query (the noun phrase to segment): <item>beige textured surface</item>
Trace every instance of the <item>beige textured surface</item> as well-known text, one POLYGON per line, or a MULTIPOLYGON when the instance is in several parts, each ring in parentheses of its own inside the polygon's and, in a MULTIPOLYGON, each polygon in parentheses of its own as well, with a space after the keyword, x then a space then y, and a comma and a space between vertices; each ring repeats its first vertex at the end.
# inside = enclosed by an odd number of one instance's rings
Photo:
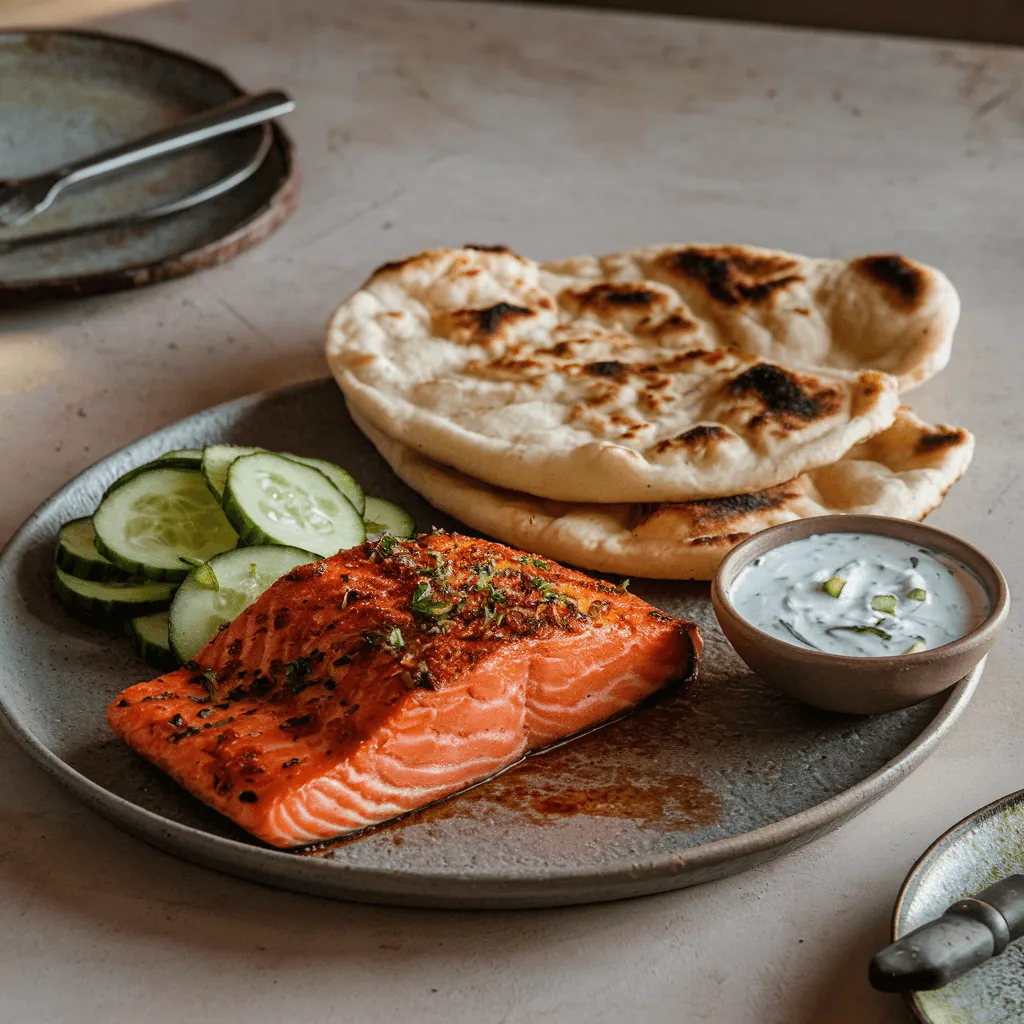
POLYGON ((954 288, 942 273, 892 254, 872 254, 849 261, 815 259, 746 245, 654 245, 598 258, 580 257, 543 265, 506 249, 473 247, 430 251, 386 264, 338 308, 329 328, 326 351, 333 373, 350 402, 390 438, 478 479, 555 500, 600 502, 678 501, 725 496, 768 487, 835 460, 855 443, 890 425, 897 403, 895 376, 904 390, 932 376, 947 363, 960 305, 954 288))
MULTIPOLYGON (((945 269, 961 293, 963 312, 950 367, 912 395, 923 419, 964 424, 979 438, 970 473, 928 522, 957 533, 997 558, 1016 591, 1024 577, 1024 431, 1021 426, 1023 288, 1024 54, 1017 50, 864 38, 576 11, 407 0, 203 0, 157 8, 109 25, 224 63, 249 87, 287 86, 299 102, 288 123, 298 146, 305 188, 297 214, 268 242, 221 269, 149 290, 0 316, 0 348, 12 337, 46 337, 66 361, 58 375, 32 393, 0 397, 5 483, 0 492, 0 539, 12 532, 35 505, 96 457, 181 416, 255 389, 323 375, 323 328, 336 302, 386 258, 455 240, 496 240, 542 257, 628 248, 653 238, 729 238, 827 256, 895 249, 945 269)), ((868 988, 865 965, 885 936, 895 891, 916 857, 940 832, 969 811, 1022 785, 1021 662, 1024 658, 1020 605, 991 657, 974 704, 931 760, 887 797, 832 835, 765 868, 698 889, 598 908, 500 914, 404 912, 323 902, 224 878, 152 850, 79 806, 3 738, 0 743, 0 1022, 180 1024, 183 1019, 256 1023, 448 1024, 908 1024, 901 1002, 868 988)))
POLYGON ((891 428, 853 447, 842 459, 766 490, 705 501, 670 504, 572 504, 550 501, 485 484, 416 453, 385 436, 351 408, 353 418, 402 480, 440 509, 494 539, 586 569, 639 577, 710 580, 722 558, 732 547, 755 532, 796 519, 836 513, 872 514, 919 520, 933 511, 970 464, 975 442, 969 432, 954 427, 926 424, 903 406, 891 428))

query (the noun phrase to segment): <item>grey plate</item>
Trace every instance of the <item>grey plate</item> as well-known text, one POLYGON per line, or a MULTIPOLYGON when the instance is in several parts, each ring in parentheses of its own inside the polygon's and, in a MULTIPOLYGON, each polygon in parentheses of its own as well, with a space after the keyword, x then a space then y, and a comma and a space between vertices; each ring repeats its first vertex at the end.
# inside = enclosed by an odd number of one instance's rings
MULTIPOLYGON (((1024 790, 1003 798, 969 815, 937 840, 912 869, 900 893, 894 913, 893 928, 894 940, 942 914, 954 902, 976 893, 1009 874, 1024 874, 1024 790)), ((1020 1024, 1024 1019, 1024 944, 1018 940, 1001 955, 940 990, 908 994, 908 1002, 916 1017, 926 1024, 1020 1024)))
POLYGON ((112 738, 104 722, 104 707, 121 688, 149 675, 124 641, 75 623, 54 600, 49 580, 55 535, 62 521, 91 513, 107 485, 123 472, 169 449, 222 441, 266 446, 334 459, 351 469, 367 488, 405 504, 423 528, 458 525, 430 507, 394 477, 349 419, 334 382, 322 381, 281 392, 250 396, 198 414, 135 443, 88 469, 42 506, 14 537, 0 561, 0 712, 28 753, 85 801, 130 831, 183 857, 248 878, 322 895, 396 904, 461 907, 520 907, 582 903, 663 891, 727 875, 802 845, 848 819, 895 785, 927 756, 967 705, 982 668, 949 692, 911 709, 872 718, 840 716, 802 706, 768 687, 746 670, 716 627, 706 585, 638 580, 632 589, 661 608, 699 621, 707 638, 701 681, 599 732, 541 756, 462 796, 334 848, 303 856, 264 848, 194 800, 112 738))
MULTIPOLYGON (((0 33, 0 179, 31 175, 136 137, 239 95, 242 91, 224 72, 187 57, 133 40, 92 33, 39 31, 0 33)), ((295 185, 289 142, 278 129, 271 152, 252 176, 222 197, 172 217, 126 229, 104 231, 0 253, 0 301, 92 292, 139 285, 180 275, 227 258, 265 236, 294 207, 295 185)), ((106 179, 68 189, 49 210, 5 237, 73 228, 177 202, 228 177, 251 160, 260 148, 263 129, 256 127, 106 179)))

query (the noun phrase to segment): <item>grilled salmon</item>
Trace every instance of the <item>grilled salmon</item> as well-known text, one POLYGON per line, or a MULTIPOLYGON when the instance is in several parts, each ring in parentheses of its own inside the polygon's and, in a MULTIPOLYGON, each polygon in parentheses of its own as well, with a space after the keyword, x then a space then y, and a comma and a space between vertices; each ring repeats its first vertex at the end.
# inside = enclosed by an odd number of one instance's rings
POLYGON ((270 845, 286 848, 331 838, 388 820, 462 790, 534 751, 625 711, 669 682, 692 674, 702 645, 696 625, 666 615, 622 589, 500 544, 438 532, 407 541, 386 538, 291 571, 217 635, 187 667, 125 689, 107 709, 110 726, 127 744, 200 799, 270 845))

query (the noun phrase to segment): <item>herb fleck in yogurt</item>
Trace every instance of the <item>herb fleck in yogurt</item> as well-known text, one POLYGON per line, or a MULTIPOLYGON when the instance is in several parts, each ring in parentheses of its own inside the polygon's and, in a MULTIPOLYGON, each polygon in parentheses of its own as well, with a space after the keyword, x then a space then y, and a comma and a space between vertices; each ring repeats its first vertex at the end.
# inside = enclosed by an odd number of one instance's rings
POLYGON ((754 626, 791 644, 834 654, 872 657, 905 654, 942 646, 971 632, 984 621, 990 610, 985 590, 972 572, 951 557, 895 538, 863 533, 828 533, 808 537, 770 550, 752 562, 737 577, 729 594, 735 610, 754 626))

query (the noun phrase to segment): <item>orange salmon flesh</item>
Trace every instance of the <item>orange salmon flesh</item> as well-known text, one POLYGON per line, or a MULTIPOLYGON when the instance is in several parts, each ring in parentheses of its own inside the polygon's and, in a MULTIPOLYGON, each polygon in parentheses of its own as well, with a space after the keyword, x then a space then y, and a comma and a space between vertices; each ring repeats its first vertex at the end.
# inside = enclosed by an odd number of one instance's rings
POLYGON ((297 569, 278 581, 215 638, 186 667, 125 689, 108 707, 108 724, 131 748, 174 778, 186 790, 269 845, 285 848, 309 844, 372 826, 453 794, 545 746, 622 713, 670 682, 694 673, 702 644, 697 625, 664 614, 622 589, 500 544, 437 532, 401 542, 386 538, 297 569))

